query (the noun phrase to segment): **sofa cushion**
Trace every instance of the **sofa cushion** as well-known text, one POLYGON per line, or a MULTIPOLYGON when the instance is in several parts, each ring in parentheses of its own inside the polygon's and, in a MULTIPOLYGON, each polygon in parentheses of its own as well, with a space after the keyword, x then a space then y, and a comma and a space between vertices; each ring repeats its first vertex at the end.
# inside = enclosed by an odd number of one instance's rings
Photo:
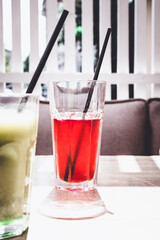
POLYGON ((39 105, 39 122, 38 131, 37 142, 36 151, 36 155, 50 155, 53 153, 52 148, 52 140, 51 123, 50 112, 49 107, 49 103, 45 101, 41 101, 39 105))
POLYGON ((148 137, 150 149, 150 155, 157 155, 159 154, 160 144, 160 98, 153 98, 148 100, 148 106, 149 124, 149 137, 148 137))
POLYGON ((130 99, 128 100, 124 100, 120 101, 116 100, 106 102, 105 106, 103 123, 102 130, 102 134, 101 149, 100 154, 103 155, 147 155, 146 146, 146 137, 147 131, 146 133, 147 123, 147 105, 145 100, 141 99, 130 99))

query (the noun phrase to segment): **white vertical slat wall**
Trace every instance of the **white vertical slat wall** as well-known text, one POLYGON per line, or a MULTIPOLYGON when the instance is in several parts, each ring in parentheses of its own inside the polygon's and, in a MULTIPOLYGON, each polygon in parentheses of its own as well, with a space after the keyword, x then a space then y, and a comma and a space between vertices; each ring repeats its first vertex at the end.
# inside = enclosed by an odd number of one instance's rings
MULTIPOLYGON (((40 36, 39 31, 40 33, 40 26, 41 28, 39 21, 39 14, 42 14, 42 9, 39 10, 39 0, 30 0, 30 46, 29 63, 29 72, 33 73, 37 67, 38 64, 40 59, 40 36)), ((34 93, 39 94, 40 94, 40 82, 39 80, 34 89, 34 93)))
POLYGON ((91 73, 94 71, 93 66, 93 0, 82 0, 82 72, 85 73, 91 73))
POLYGON ((0 71, 4 72, 5 70, 5 66, 4 55, 4 51, 3 36, 3 9, 2 11, 3 5, 2 0, 0 0, 0 71))
MULTIPOLYGON (((129 46, 128 35, 129 37, 128 29, 129 19, 128 15, 129 15, 128 11, 129 7, 128 4, 128 0, 118 0, 118 17, 117 26, 118 31, 117 44, 117 73, 129 73, 129 46), (123 1, 123 5, 122 3, 123 1)), ((128 84, 118 84, 117 95, 117 99, 122 99, 127 98, 129 97, 128 92, 128 84)))
MULTIPOLYGON (((140 0, 135 0, 135 47, 134 66, 134 73, 136 74, 143 73, 141 74, 146 74, 147 72, 147 0, 143 0, 139 1, 140 0), (142 10, 143 8, 143 12, 142 10)), ((138 84, 138 82, 135 86, 135 93, 134 97, 148 98, 147 97, 147 90, 145 84, 138 84)))
POLYGON ((151 27, 152 22, 151 18, 152 12, 152 0, 147 0, 147 74, 150 74, 151 72, 151 37, 152 25, 151 27))
MULTIPOLYGON (((160 1, 158 0, 152 0, 152 51, 151 72, 154 74, 159 74, 160 72, 160 1)), ((153 96, 156 97, 160 97, 160 84, 154 84, 153 89, 153 96)))
MULTIPOLYGON (((110 74, 114 84, 118 85, 117 99, 128 98, 128 84, 125 79, 129 78, 130 84, 132 79, 135 86, 135 93, 134 97, 149 98, 145 81, 148 80, 147 84, 154 85, 153 90, 153 96, 160 97, 160 85, 156 78, 156 82, 154 76, 160 76, 160 30, 159 26, 160 20, 160 0, 135 0, 135 37, 134 74, 134 78, 129 74, 128 45, 128 0, 117 0, 118 6, 118 10, 117 14, 118 18, 117 23, 118 34, 117 43, 117 74, 110 74), (147 16, 147 3, 150 2, 152 11, 150 17, 147 16), (147 69, 149 61, 147 57, 151 58, 151 67, 147 69), (150 74, 150 68, 153 75, 149 82, 148 74, 150 74), (150 29, 148 27, 148 23, 152 23, 150 29), (151 38, 151 44, 147 41, 151 38), (123 82, 122 76, 126 76, 123 82), (148 35, 150 31, 151 36, 148 35)), ((5 73, 4 31, 3 27, 7 27, 3 23, 3 3, 6 3, 5 0, 0 0, 0 86, 0 91, 4 91, 4 85, 3 78, 7 82, 11 81, 13 84, 14 91, 21 91, 22 85, 18 82, 21 78, 24 83, 24 75, 28 80, 30 75, 35 71, 40 58, 39 54, 40 50, 39 45, 40 42, 39 33, 40 26, 39 21, 39 17, 42 13, 42 4, 39 9, 39 4, 43 3, 38 0, 26 0, 30 6, 30 31, 30 54, 29 69, 30 73, 23 74, 23 66, 21 52, 21 29, 23 28, 21 18, 21 2, 25 0, 10 0, 12 11, 12 44, 11 55, 12 53, 11 73, 5 73)), ((92 75, 94 70, 93 32, 93 0, 82 0, 82 73, 92 75)), ((84 75, 76 75, 76 58, 75 35, 75 0, 64 0, 64 8, 70 10, 64 26, 65 32, 65 65, 64 74, 69 73, 72 78, 78 77, 83 78, 84 75)), ((111 0, 99 0, 100 12, 99 16, 100 24, 100 50, 101 50, 107 28, 111 26, 111 0)), ((46 0, 47 13, 46 16, 46 31, 47 35, 46 42, 47 43, 58 20, 57 0, 46 0)), ((111 73, 111 38, 110 38, 101 69, 102 76, 106 79, 107 73, 111 73)), ((55 45, 47 62, 46 68, 46 72, 58 73, 57 46, 55 45)), ((111 99, 111 81, 107 86, 107 99, 111 99)), ((57 75, 64 78, 64 75, 57 75)))
POLYGON ((76 70, 76 54, 75 37, 75 4, 75 0, 69 0, 71 1, 65 0, 65 10, 66 8, 69 12, 69 14, 65 22, 65 72, 75 72, 76 70))
MULTIPOLYGON (((46 3, 46 30, 47 44, 49 40, 57 23, 57 0, 47 0, 46 3)), ((58 69, 58 64, 57 53, 58 49, 57 45, 57 41, 56 41, 53 48, 47 61, 47 65, 46 68, 48 72, 57 71, 58 69)))
MULTIPOLYGON (((100 3, 100 23, 100 51, 101 51, 103 44, 104 40, 107 30, 107 29, 111 27, 111 4, 110 0, 101 0, 100 3)), ((101 68, 101 73, 111 73, 111 37, 110 37, 104 57, 103 62, 101 68)), ((106 94, 106 99, 109 100, 111 99, 111 84, 107 83, 106 94)))
POLYGON ((29 71, 33 73, 36 68, 39 60, 39 27, 38 10, 38 0, 30 0, 30 47, 29 64, 29 71))
MULTIPOLYGON (((5 64, 4 51, 3 36, 3 5, 2 0, 0 0, 0 72, 5 72, 5 64)), ((4 83, 0 83, 0 92, 3 92, 4 90, 4 83)))
MULTIPOLYGON (((20 0, 12 0, 12 50, 11 67, 11 71, 14 72, 22 72, 23 70, 22 60, 21 51, 21 9, 20 0)), ((21 92, 23 89, 23 84, 21 83, 12 83, 12 87, 14 92, 21 92)))

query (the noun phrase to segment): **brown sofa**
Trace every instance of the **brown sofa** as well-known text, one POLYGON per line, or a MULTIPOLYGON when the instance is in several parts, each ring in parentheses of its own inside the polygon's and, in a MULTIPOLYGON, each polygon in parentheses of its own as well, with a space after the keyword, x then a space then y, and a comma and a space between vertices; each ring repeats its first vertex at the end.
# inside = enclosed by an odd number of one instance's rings
MULTIPOLYGON (((133 99, 118 101, 109 101, 105 103, 104 117, 102 131, 101 151, 100 152, 101 155, 155 155, 159 154, 160 142, 160 98, 153 98, 148 100, 140 99, 133 99)), ((39 123, 37 144, 36 155, 49 155, 53 153, 52 149, 51 138, 51 126, 49 110, 49 104, 41 101, 40 106, 40 110, 39 123)))
POLYGON ((36 151, 36 155, 51 155, 53 154, 52 147, 52 139, 50 114, 49 103, 45 101, 43 102, 41 101, 39 105, 39 122, 38 131, 37 142, 36 151))

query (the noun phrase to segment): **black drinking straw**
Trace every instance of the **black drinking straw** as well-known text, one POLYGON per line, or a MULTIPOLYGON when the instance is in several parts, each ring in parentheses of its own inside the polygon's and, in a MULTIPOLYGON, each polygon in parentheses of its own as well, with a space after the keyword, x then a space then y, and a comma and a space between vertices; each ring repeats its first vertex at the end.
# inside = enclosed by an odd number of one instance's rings
MULTIPOLYGON (((26 91, 26 93, 32 93, 36 84, 43 69, 51 51, 54 45, 59 33, 60 32, 62 27, 69 12, 67 10, 63 10, 62 14, 58 22, 50 39, 43 54, 35 71, 30 82, 26 91)), ((22 98, 22 100, 19 106, 18 110, 19 112, 22 111, 24 105, 27 101, 27 98, 22 98)))
MULTIPOLYGON (((83 112, 83 120, 85 117, 85 115, 88 110, 91 100, 95 84, 96 84, 96 80, 98 79, 99 74, 103 59, 108 42, 111 32, 111 28, 108 28, 104 41, 103 45, 97 65, 93 79, 88 95, 87 99, 83 112)), ((79 141, 78 142, 76 149, 76 152, 72 163, 71 165, 70 153, 68 157, 67 165, 64 178, 64 181, 68 181, 69 171, 69 166, 71 166, 71 178, 73 175, 74 171, 78 154, 79 152, 81 141, 82 141, 83 131, 84 128, 82 126, 82 128, 79 141)))
POLYGON ((105 38, 102 49, 100 55, 100 57, 99 57, 96 69, 93 79, 88 95, 87 99, 83 113, 86 113, 88 110, 92 96, 95 84, 96 84, 96 80, 98 79, 99 74, 103 59, 105 52, 108 42, 111 32, 111 28, 108 28, 105 38))

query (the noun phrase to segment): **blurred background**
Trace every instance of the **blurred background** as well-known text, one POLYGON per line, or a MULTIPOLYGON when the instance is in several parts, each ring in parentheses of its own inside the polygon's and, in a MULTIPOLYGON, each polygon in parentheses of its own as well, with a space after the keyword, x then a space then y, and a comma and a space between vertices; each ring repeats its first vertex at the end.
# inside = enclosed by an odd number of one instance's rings
MULTIPOLYGON (((3 13, 4 35, 5 57, 5 72, 11 72, 12 48, 12 26, 11 5, 15 2, 10 0, 3 0, 3 13)), ((29 20, 30 22, 29 13, 29 1, 21 1, 21 21, 22 25, 21 30, 21 34, 22 50, 21 48, 23 63, 23 71, 28 73, 29 69, 30 49, 30 39, 29 20)), ((76 67, 76 72, 82 72, 82 36, 83 32, 82 21, 82 4, 81 0, 75 0, 75 25, 76 67)), ((112 36, 111 47, 111 72, 117 72, 117 4, 117 0, 112 0, 110 5, 111 17, 112 36)), ((94 67, 95 69, 97 62, 98 58, 100 49, 99 30, 99 13, 100 9, 99 8, 100 0, 93 0, 93 45, 94 67)), ((39 22, 39 56, 41 56, 43 52, 46 45, 47 38, 46 37, 46 0, 38 0, 39 22)), ((134 73, 134 0, 128 0, 129 14, 129 71, 134 73)), ((63 72, 65 64, 64 27, 58 38, 58 50, 57 54, 58 64, 58 71, 63 72)), ((61 0, 57 0, 57 19, 65 7, 65 1, 61 0)), ((112 87, 112 99, 116 99, 116 85, 112 87)), ((45 84, 42 87, 42 93, 45 99, 46 95, 47 96, 45 84)), ((133 95, 133 85, 130 85, 130 97, 134 96, 133 95)), ((12 88, 11 84, 7 83, 8 88, 12 88)))
MULTIPOLYGON (((112 33, 107 50, 107 58, 103 62, 104 66, 100 73, 104 73, 103 78, 108 80, 108 99, 132 98, 139 96, 146 98, 151 95, 152 86, 148 87, 146 84, 154 83, 154 91, 158 92, 152 95, 159 96, 160 89, 157 75, 152 76, 148 74, 160 74, 160 38, 159 23, 160 19, 159 14, 160 4, 160 0, 66 0, 0 0, 0 86, 1 89, 4 81, 8 89, 12 89, 13 83, 17 77, 23 78, 23 75, 12 75, 12 83, 7 82, 7 77, 1 73, 13 73, 18 72, 33 73, 43 53, 52 32, 63 10, 68 9, 70 13, 54 47, 50 58, 42 72, 63 73, 89 73, 93 75, 98 59, 105 33, 108 27, 112 27, 112 33), (137 82, 142 85, 137 87, 137 82), (143 76, 135 75, 136 74, 143 74, 143 76), (136 91, 137 95, 135 95, 135 87, 136 91), (107 74, 110 74, 108 79, 107 74), (119 83, 122 83, 120 87, 119 83)), ((47 98, 47 89, 46 84, 42 83, 42 95, 44 99, 47 98)), ((29 81, 30 75, 26 73, 27 81, 29 81)), ((47 80, 43 79, 44 83, 47 80)))

